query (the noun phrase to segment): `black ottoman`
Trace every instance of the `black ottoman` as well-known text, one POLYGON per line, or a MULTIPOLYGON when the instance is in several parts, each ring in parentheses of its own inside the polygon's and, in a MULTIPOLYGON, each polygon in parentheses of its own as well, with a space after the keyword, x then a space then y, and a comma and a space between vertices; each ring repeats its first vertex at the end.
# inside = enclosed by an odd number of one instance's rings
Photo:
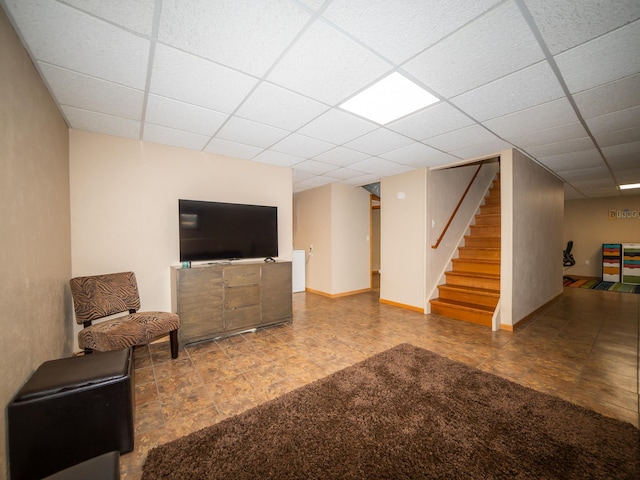
POLYGON ((116 480, 120 479, 119 464, 119 454, 117 451, 107 453, 83 462, 79 464, 47 477, 43 480, 116 480))
POLYGON ((133 414, 132 349, 121 350, 60 359, 46 362, 39 367, 8 405, 8 432, 9 464, 12 480, 24 480, 39 479, 111 451, 130 452, 134 447, 133 414))

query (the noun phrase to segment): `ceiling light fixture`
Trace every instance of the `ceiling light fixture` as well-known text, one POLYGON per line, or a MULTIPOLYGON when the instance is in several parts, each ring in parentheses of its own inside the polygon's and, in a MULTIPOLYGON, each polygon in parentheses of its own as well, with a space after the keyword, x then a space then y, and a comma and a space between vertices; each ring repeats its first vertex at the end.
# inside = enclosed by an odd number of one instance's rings
POLYGON ((640 188, 640 183, 634 183, 636 184, 631 184, 619 185, 620 189, 631 189, 640 188))
POLYGON ((394 72, 355 96, 341 104, 339 107, 380 124, 385 124, 423 108, 439 101, 439 99, 402 75, 394 72))

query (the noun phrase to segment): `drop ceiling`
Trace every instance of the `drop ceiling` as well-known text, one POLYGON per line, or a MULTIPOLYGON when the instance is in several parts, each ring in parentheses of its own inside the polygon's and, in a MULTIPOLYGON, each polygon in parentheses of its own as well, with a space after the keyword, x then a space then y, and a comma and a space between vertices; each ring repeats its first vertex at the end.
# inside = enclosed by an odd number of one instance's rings
POLYGON ((440 168, 514 147, 565 181, 566 199, 638 194, 638 190, 619 191, 618 184, 640 182, 640 2, 636 0, 505 0, 111 0, 0 0, 5 10, 71 128, 175 146, 293 168, 294 193, 330 183, 362 185, 421 167, 440 168), (439 102, 383 126, 341 109, 338 105, 396 71, 435 95, 439 102))

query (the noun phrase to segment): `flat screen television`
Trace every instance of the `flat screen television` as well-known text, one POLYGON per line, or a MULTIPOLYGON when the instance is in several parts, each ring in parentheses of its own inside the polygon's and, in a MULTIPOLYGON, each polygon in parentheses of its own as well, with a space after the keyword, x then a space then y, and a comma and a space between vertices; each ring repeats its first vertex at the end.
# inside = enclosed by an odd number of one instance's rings
POLYGON ((179 199, 179 223, 180 261, 231 260, 276 257, 278 253, 277 207, 230 203, 189 200, 179 199))

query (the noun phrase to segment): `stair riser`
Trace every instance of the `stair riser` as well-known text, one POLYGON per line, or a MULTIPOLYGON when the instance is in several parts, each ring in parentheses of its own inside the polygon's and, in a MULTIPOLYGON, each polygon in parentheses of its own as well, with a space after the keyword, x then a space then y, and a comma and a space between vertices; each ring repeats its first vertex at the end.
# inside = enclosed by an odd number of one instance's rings
POLYGON ((484 278, 470 277, 461 275, 457 275, 452 272, 446 272, 446 283, 450 285, 465 286, 496 290, 500 290, 500 278, 484 278))
POLYGON ((501 236, 501 229, 500 225, 470 225, 470 231, 472 236, 497 237, 501 236))
POLYGON ((476 312, 471 312, 464 310, 460 310, 453 307, 437 305, 432 305, 431 309, 431 313, 442 315, 447 317, 487 326, 491 326, 492 316, 491 314, 487 314, 476 312))
POLYGON ((490 206, 499 206, 500 204, 500 197, 494 197, 489 196, 485 197, 485 205, 490 206))
POLYGON ((494 296, 489 296, 471 292, 466 292, 444 288, 439 289, 439 298, 440 298, 481 305, 495 308, 498 302, 498 298, 494 296))
POLYGON ((464 259, 453 259, 452 262, 454 271, 473 272, 477 273, 490 274, 500 274, 500 263, 485 263, 483 262, 479 263, 472 260, 464 259))
POLYGON ((501 248, 501 239, 497 237, 475 237, 465 236, 465 247, 476 247, 481 248, 485 247, 494 248, 501 248))
POLYGON ((491 248, 483 248, 463 247, 459 247, 459 259, 470 259, 491 260, 495 260, 499 261, 501 258, 501 252, 499 249, 491 248))

